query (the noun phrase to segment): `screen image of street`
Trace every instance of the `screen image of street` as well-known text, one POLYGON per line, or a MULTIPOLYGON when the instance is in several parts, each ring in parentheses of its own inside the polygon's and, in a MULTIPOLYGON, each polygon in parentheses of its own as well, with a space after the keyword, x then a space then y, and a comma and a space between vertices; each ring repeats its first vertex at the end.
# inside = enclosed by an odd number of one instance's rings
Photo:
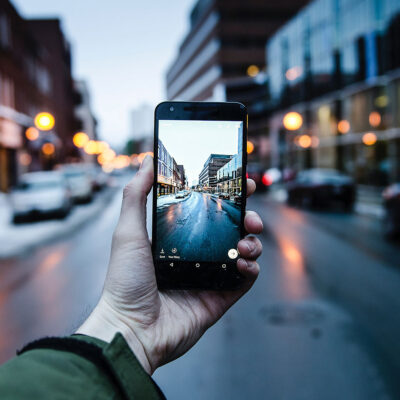
POLYGON ((209 261, 222 263, 236 259, 238 255, 236 250, 240 235, 242 176, 242 160, 243 124, 239 121, 169 121, 159 121, 157 196, 157 236, 156 255, 160 260, 209 261))

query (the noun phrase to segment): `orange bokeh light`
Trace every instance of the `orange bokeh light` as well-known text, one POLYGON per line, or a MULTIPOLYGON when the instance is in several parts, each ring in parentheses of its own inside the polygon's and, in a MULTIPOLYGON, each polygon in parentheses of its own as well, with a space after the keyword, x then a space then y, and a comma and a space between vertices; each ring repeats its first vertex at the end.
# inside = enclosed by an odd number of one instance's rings
POLYGON ((35 116, 34 123, 36 127, 40 130, 46 131, 50 130, 54 127, 55 123, 55 119, 53 115, 47 112, 41 112, 35 116))
POLYGON ((375 111, 374 111, 370 113, 369 118, 369 122, 372 127, 378 127, 381 123, 381 116, 379 112, 375 111))
POLYGON ((84 146, 84 150, 87 154, 92 155, 97 154, 99 153, 98 149, 98 145, 96 141, 92 140, 89 140, 84 146))
POLYGON ((250 65, 247 69, 247 75, 251 77, 255 77, 259 74, 260 70, 258 66, 254 65, 250 65))
POLYGON ((310 136, 308 135, 301 135, 298 140, 298 145, 303 148, 309 148, 312 144, 312 140, 310 136))
POLYGON ((295 112, 289 112, 284 116, 283 120, 283 124, 286 129, 292 131, 297 130, 301 127, 303 123, 303 119, 301 115, 299 113, 295 112))
POLYGON ((365 133, 362 138, 363 143, 368 146, 370 146, 374 145, 377 141, 377 137, 375 133, 371 132, 367 133, 365 133))
POLYGON ((350 125, 349 121, 345 120, 340 120, 338 124, 338 131, 342 134, 346 134, 348 133, 350 129, 350 125))
POLYGON ((39 130, 34 127, 28 127, 25 133, 26 138, 31 141, 37 140, 39 137, 39 130))
POLYGON ((54 144, 50 143, 44 143, 42 147, 42 151, 44 155, 49 156, 53 155, 55 152, 55 148, 54 144))
POLYGON ((85 146, 88 143, 89 139, 88 135, 86 133, 82 132, 77 132, 73 137, 73 142, 76 147, 81 148, 85 146))
POLYGON ((247 153, 250 154, 254 151, 254 147, 255 147, 253 143, 251 141, 247 141, 247 153))

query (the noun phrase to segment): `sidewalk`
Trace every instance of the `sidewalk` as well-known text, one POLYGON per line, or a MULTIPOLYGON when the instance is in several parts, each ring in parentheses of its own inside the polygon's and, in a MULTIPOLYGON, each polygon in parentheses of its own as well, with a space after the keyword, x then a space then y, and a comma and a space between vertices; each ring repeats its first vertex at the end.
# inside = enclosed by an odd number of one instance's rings
MULTIPOLYGON (((355 205, 354 210, 357 214, 369 216, 380 219, 384 217, 385 213, 383 205, 382 197, 380 189, 362 185, 357 185, 357 192, 356 201, 355 205)), ((267 198, 275 202, 285 203, 287 199, 287 192, 285 188, 280 185, 278 185, 271 187, 267 194, 267 198)))
POLYGON ((118 188, 111 187, 96 195, 92 203, 85 205, 75 206, 72 210, 68 217, 63 220, 46 220, 37 222, 14 225, 11 221, 12 217, 7 195, 2 193, 0 195, 0 259, 5 259, 15 257, 23 254, 42 244, 51 242, 71 233, 87 223, 92 218, 99 214, 109 202, 118 188))

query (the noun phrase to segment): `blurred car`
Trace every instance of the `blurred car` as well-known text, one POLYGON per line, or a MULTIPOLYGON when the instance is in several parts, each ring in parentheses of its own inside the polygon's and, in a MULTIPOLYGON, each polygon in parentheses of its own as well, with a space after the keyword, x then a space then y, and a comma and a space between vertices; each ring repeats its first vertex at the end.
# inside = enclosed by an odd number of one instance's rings
POLYGON ((183 198, 185 198, 185 193, 184 191, 180 191, 176 193, 175 196, 176 199, 183 198))
POLYGON ((184 190, 185 197, 190 195, 192 193, 188 190, 184 190))
POLYGON ((223 193, 219 193, 218 198, 222 199, 226 199, 228 200, 230 199, 230 195, 228 193, 222 192, 223 193))
POLYGON ((330 169, 310 169, 298 173, 295 180, 287 184, 287 190, 288 194, 287 199, 288 204, 309 207, 325 207, 339 202, 347 211, 352 211, 355 201, 356 191, 356 187, 352 178, 336 170, 330 169))
POLYGON ((237 205, 241 205, 242 203, 242 193, 240 192, 236 194, 235 194, 233 199, 235 204, 237 205))
POLYGON ((86 203, 92 201, 93 197, 93 188, 90 176, 84 167, 82 167, 75 165, 69 166, 63 166, 61 170, 67 180, 69 187, 70 187, 72 200, 76 203, 86 203))
POLYGON ((47 171, 43 172, 33 172, 22 175, 17 186, 11 193, 11 200, 13 215, 13 223, 21 222, 29 217, 53 216, 63 218, 67 216, 71 210, 72 204, 70 192, 68 185, 64 177, 61 173, 53 171, 47 171))
POLYGON ((256 185, 256 191, 259 192, 264 192, 268 189, 272 182, 269 178, 265 173, 265 169, 259 164, 255 163, 251 163, 247 165, 247 172, 246 177, 255 181, 256 185))
POLYGON ((96 165, 92 164, 87 164, 86 167, 87 173, 88 173, 91 180, 92 187, 93 191, 99 191, 103 189, 104 187, 108 185, 109 176, 102 170, 102 168, 96 165))
POLYGON ((396 183, 387 187, 383 192, 383 197, 385 210, 384 225, 384 233, 386 237, 391 238, 400 235, 400 183, 396 183))

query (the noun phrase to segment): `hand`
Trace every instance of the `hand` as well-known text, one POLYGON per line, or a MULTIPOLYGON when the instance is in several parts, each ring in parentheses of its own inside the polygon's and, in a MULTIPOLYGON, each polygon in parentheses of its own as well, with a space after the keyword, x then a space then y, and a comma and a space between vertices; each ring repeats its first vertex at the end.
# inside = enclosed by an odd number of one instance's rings
MULTIPOLYGON (((113 237, 111 256, 105 285, 100 301, 84 324, 79 328, 77 333, 87 334, 110 342, 116 332, 121 332, 138 359, 149 374, 153 373, 156 368, 182 355, 194 345, 208 328, 214 324, 239 298, 249 290, 259 273, 259 267, 256 261, 262 250, 261 242, 256 237, 247 237, 239 242, 238 247, 241 257, 237 262, 238 271, 247 278, 241 288, 234 291, 224 291, 180 290, 160 292, 157 287, 150 243, 146 229, 146 201, 153 182, 153 159, 147 156, 136 175, 124 190, 121 215, 113 237)), ((262 232, 262 221, 255 212, 247 211, 245 218, 245 228, 248 233, 255 234, 262 232)), ((247 179, 247 191, 250 196, 255 190, 255 182, 247 179)))

